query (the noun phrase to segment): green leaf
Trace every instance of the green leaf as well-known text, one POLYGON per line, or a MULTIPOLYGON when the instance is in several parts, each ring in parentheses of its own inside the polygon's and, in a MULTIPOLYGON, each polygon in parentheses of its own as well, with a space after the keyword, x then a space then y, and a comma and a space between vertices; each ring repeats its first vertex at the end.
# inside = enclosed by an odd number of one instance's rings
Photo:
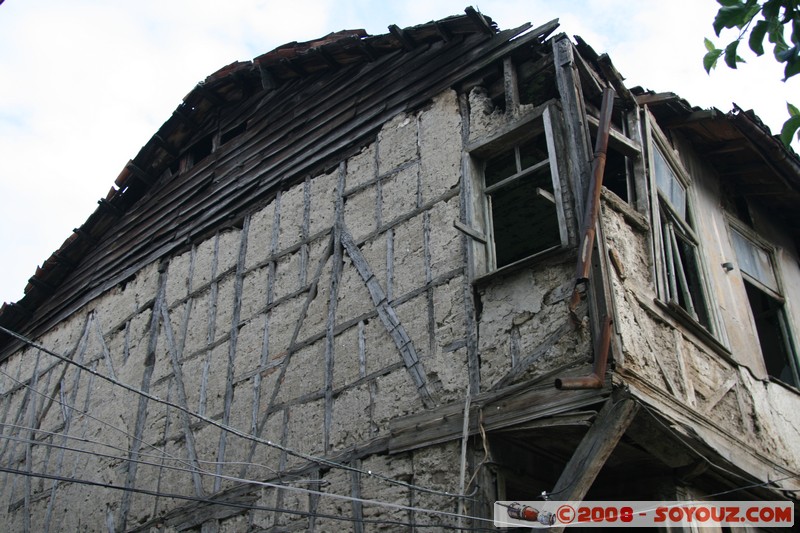
POLYGON ((723 50, 719 49, 715 49, 707 53, 703 58, 703 64, 706 72, 710 74, 710 70, 715 67, 718 59, 722 54, 723 50))
POLYGON ((783 35, 783 26, 780 22, 775 19, 767 20, 768 27, 768 31, 769 41, 782 49, 788 48, 783 35))
POLYGON ((789 58, 786 63, 787 63, 784 72, 784 81, 800 73, 800 57, 796 54, 795 54, 789 58))
POLYGON ((756 0, 748 1, 746 14, 744 17, 744 20, 742 24, 738 26, 741 29, 754 18, 755 15, 761 11, 761 7, 756 0))
POLYGON ((764 55, 763 41, 769 25, 764 20, 760 20, 755 25, 751 31, 749 38, 749 48, 758 56, 764 55))
POLYGON ((737 61, 739 60, 744 61, 735 53, 739 43, 739 41, 737 40, 730 43, 726 48, 724 54, 724 59, 727 66, 732 69, 737 69, 737 61))
POLYGON ((780 138, 784 145, 788 147, 793 139, 798 129, 800 129, 800 116, 791 116, 783 125, 780 136, 780 138))
POLYGON ((725 28, 741 27, 746 21, 746 17, 748 13, 748 8, 744 5, 735 5, 737 6, 724 7, 720 8, 713 23, 713 27, 718 37, 722 29, 725 28))
POLYGON ((775 19, 779 16, 781 5, 782 7, 782 0, 767 0, 762 7, 762 11, 763 15, 766 20, 775 19))
POLYGON ((716 48, 714 44, 710 39, 706 38, 704 38, 704 44, 707 51, 707 52, 711 52, 715 50, 716 48))
POLYGON ((800 116, 800 111, 797 107, 792 104, 787 102, 787 109, 791 117, 792 116, 800 116))
POLYGON ((742 4, 741 0, 717 0, 718 4, 722 5, 720 6, 730 7, 742 4))

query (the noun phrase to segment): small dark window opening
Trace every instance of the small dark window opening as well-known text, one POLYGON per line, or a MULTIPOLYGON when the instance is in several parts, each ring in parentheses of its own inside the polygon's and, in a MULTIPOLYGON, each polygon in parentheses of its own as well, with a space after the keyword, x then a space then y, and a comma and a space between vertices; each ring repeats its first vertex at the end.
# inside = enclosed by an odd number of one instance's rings
POLYGON ((753 284, 745 280, 746 291, 754 319, 764 361, 769 375, 786 383, 796 386, 800 386, 800 378, 790 342, 782 303, 778 300, 758 288, 753 284))
POLYGON ((555 195, 545 134, 543 134, 501 152, 486 160, 484 169, 485 191, 489 199, 496 269, 562 244, 561 240, 555 195))
POLYGON ((190 156, 191 164, 196 164, 213 152, 213 135, 209 134, 199 140, 190 147, 187 154, 190 156))
POLYGON ((243 122, 235 127, 223 133, 220 138, 220 144, 224 144, 228 142, 234 138, 242 134, 246 131, 247 122, 243 122))
POLYGON ((625 156, 613 149, 608 149, 603 180, 603 185, 626 202, 630 204, 629 189, 629 181, 628 160, 625 156))
POLYGON ((539 105, 551 99, 558 98, 558 94, 557 85, 554 80, 554 74, 547 67, 547 62, 543 59, 520 62, 517 68, 519 95, 520 104, 525 105, 539 105))

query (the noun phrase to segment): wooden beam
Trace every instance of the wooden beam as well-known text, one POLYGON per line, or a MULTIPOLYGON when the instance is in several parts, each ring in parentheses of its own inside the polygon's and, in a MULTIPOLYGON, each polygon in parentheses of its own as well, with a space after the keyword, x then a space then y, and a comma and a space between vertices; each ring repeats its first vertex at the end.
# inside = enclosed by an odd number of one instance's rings
POLYGON ((415 48, 415 44, 413 40, 409 34, 404 30, 400 28, 396 25, 389 25, 388 28, 390 32, 397 40, 402 46, 405 50, 410 51, 415 48))
POLYGON ((597 61, 602 73, 612 85, 619 96, 625 104, 625 109, 632 109, 636 104, 636 98, 624 84, 624 78, 617 70, 611 61, 607 53, 599 56, 597 61))
MULTIPOLYGON (((615 402, 612 398, 607 401, 597 416, 594 422, 581 441, 563 471, 552 492, 559 500, 568 501, 580 501, 584 498, 606 461, 633 420, 638 410, 638 405, 633 399, 627 398, 615 402)), ((564 528, 555 528, 550 531, 560 531, 564 528)))
POLYGON ((674 93, 670 92, 664 92, 666 93, 645 94, 637 96, 635 101, 640 105, 658 105, 666 103, 679 101, 680 97, 674 93))
POLYGON ((488 35, 495 36, 495 31, 488 23, 484 16, 473 8, 470 6, 464 9, 466 14, 474 24, 478 30, 488 35))
MULTIPOLYGON (((609 393, 608 388, 567 391, 555 391, 552 386, 553 375, 565 372, 561 369, 542 377, 534 383, 526 383, 505 387, 501 389, 483 392, 472 397, 470 406, 469 435, 479 434, 479 414, 482 409, 484 415, 483 426, 486 431, 494 431, 504 428, 511 428, 536 420, 547 426, 546 418, 576 411, 601 402, 609 393)), ((390 426, 389 452, 393 454, 458 439, 463 435, 464 401, 456 401, 435 408, 392 420, 390 426)), ((579 367, 568 372, 576 375, 587 372, 587 367, 579 367)))

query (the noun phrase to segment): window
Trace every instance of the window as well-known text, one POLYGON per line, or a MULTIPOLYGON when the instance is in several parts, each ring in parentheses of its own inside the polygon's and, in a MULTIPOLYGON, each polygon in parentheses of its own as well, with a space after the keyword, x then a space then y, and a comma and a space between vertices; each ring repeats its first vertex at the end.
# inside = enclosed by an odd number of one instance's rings
POLYGON ((768 248, 745 235, 745 230, 731 227, 731 240, 745 287, 765 365, 770 376, 795 386, 800 386, 800 371, 784 308, 784 299, 781 294, 778 278, 774 266, 774 255, 768 248))
POLYGON ((475 184, 480 196, 478 211, 482 211, 477 218, 482 219, 486 240, 486 271, 496 270, 565 245, 568 238, 564 218, 553 137, 552 112, 546 106, 536 120, 530 120, 510 134, 483 144, 472 153, 475 171, 479 178, 475 184))
POLYGON ((688 192, 688 181, 677 163, 670 158, 660 142, 652 142, 651 147, 651 174, 654 185, 653 214, 654 237, 659 275, 659 295, 677 314, 687 317, 710 333, 715 333, 715 321, 708 301, 706 284, 701 263, 698 237, 694 231, 688 192))

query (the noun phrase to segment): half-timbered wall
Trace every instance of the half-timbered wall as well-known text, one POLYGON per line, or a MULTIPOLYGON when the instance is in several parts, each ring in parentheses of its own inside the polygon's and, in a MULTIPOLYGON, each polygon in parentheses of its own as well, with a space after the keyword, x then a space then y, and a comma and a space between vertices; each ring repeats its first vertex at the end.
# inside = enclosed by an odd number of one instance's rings
MULTIPOLYGON (((45 472, 57 479, 26 478, 4 474, 0 496, 13 530, 131 528, 162 523, 177 527, 197 526, 214 517, 264 528, 279 525, 311 526, 307 516, 268 511, 221 508, 214 515, 171 512, 187 502, 153 494, 188 494, 203 499, 225 492, 242 504, 312 513, 408 521, 456 520, 267 487, 238 491, 241 480, 282 481, 293 487, 448 511, 454 510, 458 500, 363 475, 369 471, 420 487, 458 493, 461 451, 456 441, 387 457, 371 453, 385 449, 389 420, 450 402, 463 402, 466 393, 506 386, 587 358, 590 334, 572 324, 566 309, 574 264, 571 254, 482 282, 474 295, 468 251, 470 238, 455 227, 464 220, 462 177, 465 145, 504 127, 521 114, 499 111, 478 91, 469 98, 447 90, 418 112, 394 116, 362 150, 324 173, 277 193, 265 206, 245 216, 242 224, 220 231, 183 252, 146 267, 38 339, 41 346, 83 365, 83 370, 34 347, 22 350, 3 364, 0 416, 4 425, 3 464, 22 471, 45 472), (333 458, 355 468, 351 472, 315 462, 310 456, 333 458), (66 480, 75 477, 130 490, 90 488, 66 480), (121 387, 120 383, 147 393, 143 396, 121 387)), ((343 527, 320 516, 314 519, 317 527, 343 527)))

